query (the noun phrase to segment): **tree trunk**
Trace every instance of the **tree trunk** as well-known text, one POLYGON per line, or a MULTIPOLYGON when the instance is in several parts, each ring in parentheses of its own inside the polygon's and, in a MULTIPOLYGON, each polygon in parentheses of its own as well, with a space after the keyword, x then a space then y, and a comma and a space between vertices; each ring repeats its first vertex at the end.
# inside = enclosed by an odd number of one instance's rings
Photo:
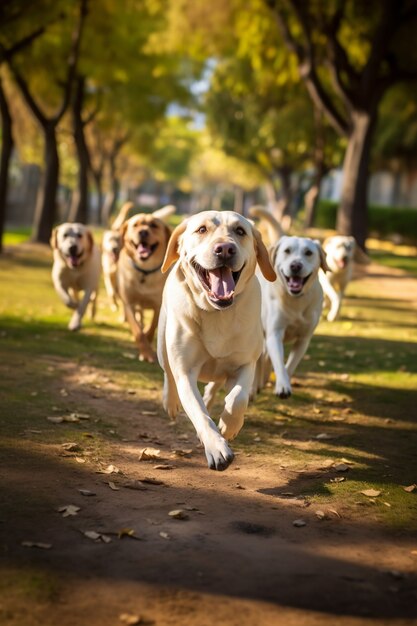
POLYGON ((110 218, 116 207, 118 197, 120 188, 120 184, 119 180, 117 176, 116 159, 117 153, 111 155, 109 159, 110 175, 110 189, 106 196, 103 206, 102 217, 102 223, 107 229, 109 225, 110 218))
POLYGON ((353 127, 349 137, 343 167, 343 183, 341 200, 337 216, 336 230, 341 234, 354 236, 358 245, 364 250, 368 231, 367 200, 367 194, 368 172, 372 134, 376 123, 376 113, 356 112, 352 115, 353 127))
POLYGON ((70 215, 70 221, 79 222, 86 224, 88 222, 89 212, 88 175, 90 167, 90 156, 84 132, 85 124, 82 118, 84 96, 85 80, 84 76, 77 79, 72 109, 73 119, 73 130, 78 162, 78 185, 73 204, 72 205, 70 215))
POLYGON ((12 133, 12 120, 0 77, 0 110, 2 125, 2 139, 0 163, 0 254, 3 250, 3 239, 6 216, 6 207, 8 191, 9 171, 10 161, 14 145, 12 133))
POLYGON ((57 215, 57 196, 59 176, 59 159, 58 154, 55 123, 50 122, 43 128, 44 134, 44 161, 45 165, 42 192, 40 195, 40 200, 36 208, 33 226, 33 231, 32 240, 41 243, 49 243, 51 234, 57 215))
POLYGON ((103 191, 103 172, 99 170, 100 171, 92 171, 92 172, 96 189, 97 199, 97 203, 96 220, 98 225, 102 225, 107 227, 107 224, 102 220, 103 214, 103 202, 104 198, 103 191))

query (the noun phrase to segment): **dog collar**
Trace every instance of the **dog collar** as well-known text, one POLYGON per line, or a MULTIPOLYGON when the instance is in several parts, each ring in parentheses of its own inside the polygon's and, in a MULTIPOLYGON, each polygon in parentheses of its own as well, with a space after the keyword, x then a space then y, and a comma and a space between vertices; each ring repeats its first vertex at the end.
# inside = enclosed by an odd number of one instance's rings
POLYGON ((155 268, 148 270, 144 269, 140 267, 130 258, 130 260, 132 267, 143 275, 142 281, 140 282, 144 282, 146 276, 150 275, 160 270, 163 264, 163 262, 158 266, 155 268))

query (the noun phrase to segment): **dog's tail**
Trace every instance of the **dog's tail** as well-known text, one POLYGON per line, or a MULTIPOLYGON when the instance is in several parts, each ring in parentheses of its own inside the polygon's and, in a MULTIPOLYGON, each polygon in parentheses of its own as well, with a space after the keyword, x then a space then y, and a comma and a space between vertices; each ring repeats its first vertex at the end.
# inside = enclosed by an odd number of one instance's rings
POLYGON ((167 205, 153 212, 152 215, 157 218, 163 220, 163 221, 176 212, 176 206, 174 205, 167 205))
POLYGON ((281 238, 285 234, 280 224, 272 214, 271 212, 261 205, 255 205, 249 208, 249 212, 250 216, 257 218, 266 223, 269 238, 271 243, 274 243, 281 238))
POLYGON ((134 206, 134 203, 129 201, 124 203, 121 208, 118 215, 116 217, 111 226, 111 230, 113 230, 118 231, 126 220, 129 212, 134 206))

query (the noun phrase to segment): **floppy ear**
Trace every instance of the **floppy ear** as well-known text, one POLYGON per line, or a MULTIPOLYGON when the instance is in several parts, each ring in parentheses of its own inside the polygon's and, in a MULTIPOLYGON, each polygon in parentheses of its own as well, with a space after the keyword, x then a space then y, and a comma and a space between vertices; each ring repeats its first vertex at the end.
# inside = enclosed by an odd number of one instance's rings
POLYGON ((56 249, 57 247, 57 233, 58 227, 54 227, 56 228, 53 228, 50 239, 50 246, 53 248, 51 249, 56 249))
POLYGON ((186 229, 187 225, 187 220, 184 220, 175 228, 170 237, 166 251, 164 260, 160 271, 164 274, 179 257, 178 246, 178 241, 179 237, 183 234, 186 229))
POLYGON ((128 225, 127 221, 123 223, 119 229, 119 232, 122 246, 124 245, 124 241, 125 235, 127 228, 128 225))
POLYGON ((94 246, 94 241, 93 236, 90 230, 86 230, 86 234, 88 242, 88 252, 91 252, 94 246))
POLYGON ((254 227, 252 228, 255 241, 255 248, 257 260, 258 263, 263 275, 268 281, 273 282, 276 280, 277 276, 273 267, 266 247, 262 240, 261 233, 254 227))
POLYGON ((330 271, 330 269, 327 264, 326 258, 326 254, 319 240, 314 240, 314 242, 317 246, 320 258, 320 267, 324 272, 329 271, 330 271))
POLYGON ((152 212, 152 216, 158 219, 163 220, 167 219, 168 217, 176 212, 176 206, 174 205, 167 205, 163 207, 152 212))

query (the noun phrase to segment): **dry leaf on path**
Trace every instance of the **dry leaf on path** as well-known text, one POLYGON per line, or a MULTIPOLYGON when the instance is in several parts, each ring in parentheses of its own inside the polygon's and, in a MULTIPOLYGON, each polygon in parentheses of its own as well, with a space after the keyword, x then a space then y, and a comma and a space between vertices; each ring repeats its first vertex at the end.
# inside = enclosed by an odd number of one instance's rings
POLYGON ((87 497, 92 496, 96 496, 96 493, 92 491, 84 489, 80 489, 78 490, 80 494, 87 497))
POLYGON ((145 460, 159 458, 160 454, 161 451, 159 449, 148 447, 147 447, 140 450, 139 451, 139 460, 145 460))
POLYGON ((121 485, 125 488, 136 490, 146 490, 148 489, 141 481, 137 480, 133 479, 135 480, 130 480, 122 484, 124 485, 121 485))
POLYGON ((72 442, 67 442, 69 443, 65 443, 61 444, 61 448, 62 448, 67 451, 73 451, 73 452, 82 450, 81 449, 81 447, 79 444, 72 442))
POLYGON ((403 486, 403 490, 409 493, 410 493, 416 490, 417 489, 417 485, 415 484, 414 484, 407 486, 403 486))
POLYGON ((101 542, 105 543, 109 543, 111 542, 111 538, 105 534, 99 533, 95 531, 80 531, 84 534, 83 535, 92 540, 98 543, 101 542))
POLYGON ((24 547, 35 548, 46 549, 50 549, 52 546, 52 544, 40 542, 26 541, 22 541, 21 544, 24 547))
POLYGON ((146 477, 142 479, 139 481, 146 484, 148 484, 160 486, 166 486, 166 485, 163 481, 150 477, 146 477))
POLYGON ((293 521, 293 526, 298 527, 302 527, 306 526, 306 524, 305 520, 301 519, 297 519, 293 521))
POLYGON ((365 489, 367 490, 362 490, 360 493, 368 497, 375 497, 379 496, 382 492, 380 490, 370 489, 365 489))
POLYGON ((169 534, 169 533, 162 531, 158 534, 163 538, 165 539, 169 539, 171 538, 169 534))
POLYGON ((112 490, 116 491, 120 490, 120 488, 116 486, 114 482, 109 481, 108 483, 107 483, 112 490))
POLYGON ((159 470, 171 470, 175 469, 176 466, 167 464, 160 464, 162 465, 158 465, 154 466, 154 469, 159 470))
POLYGON ((176 510, 173 510, 168 513, 169 516, 174 519, 185 520, 189 519, 188 518, 188 515, 186 514, 184 510, 180 509, 176 510))
POLYGON ((100 470, 96 473, 108 474, 117 473, 115 474, 120 473, 120 469, 115 466, 111 464, 112 465, 107 466, 107 468, 100 470))
POLYGON ((344 463, 339 463, 335 465, 334 464, 334 469, 338 472, 345 472, 349 470, 350 469, 348 465, 344 463))
POLYGON ((193 449, 175 449, 171 451, 174 455, 184 457, 188 457, 192 455, 193 451, 193 449))
POLYGON ((78 514, 78 512, 80 509, 80 507, 73 505, 66 505, 59 508, 58 507, 58 512, 62 513, 62 517, 74 516, 78 514))

